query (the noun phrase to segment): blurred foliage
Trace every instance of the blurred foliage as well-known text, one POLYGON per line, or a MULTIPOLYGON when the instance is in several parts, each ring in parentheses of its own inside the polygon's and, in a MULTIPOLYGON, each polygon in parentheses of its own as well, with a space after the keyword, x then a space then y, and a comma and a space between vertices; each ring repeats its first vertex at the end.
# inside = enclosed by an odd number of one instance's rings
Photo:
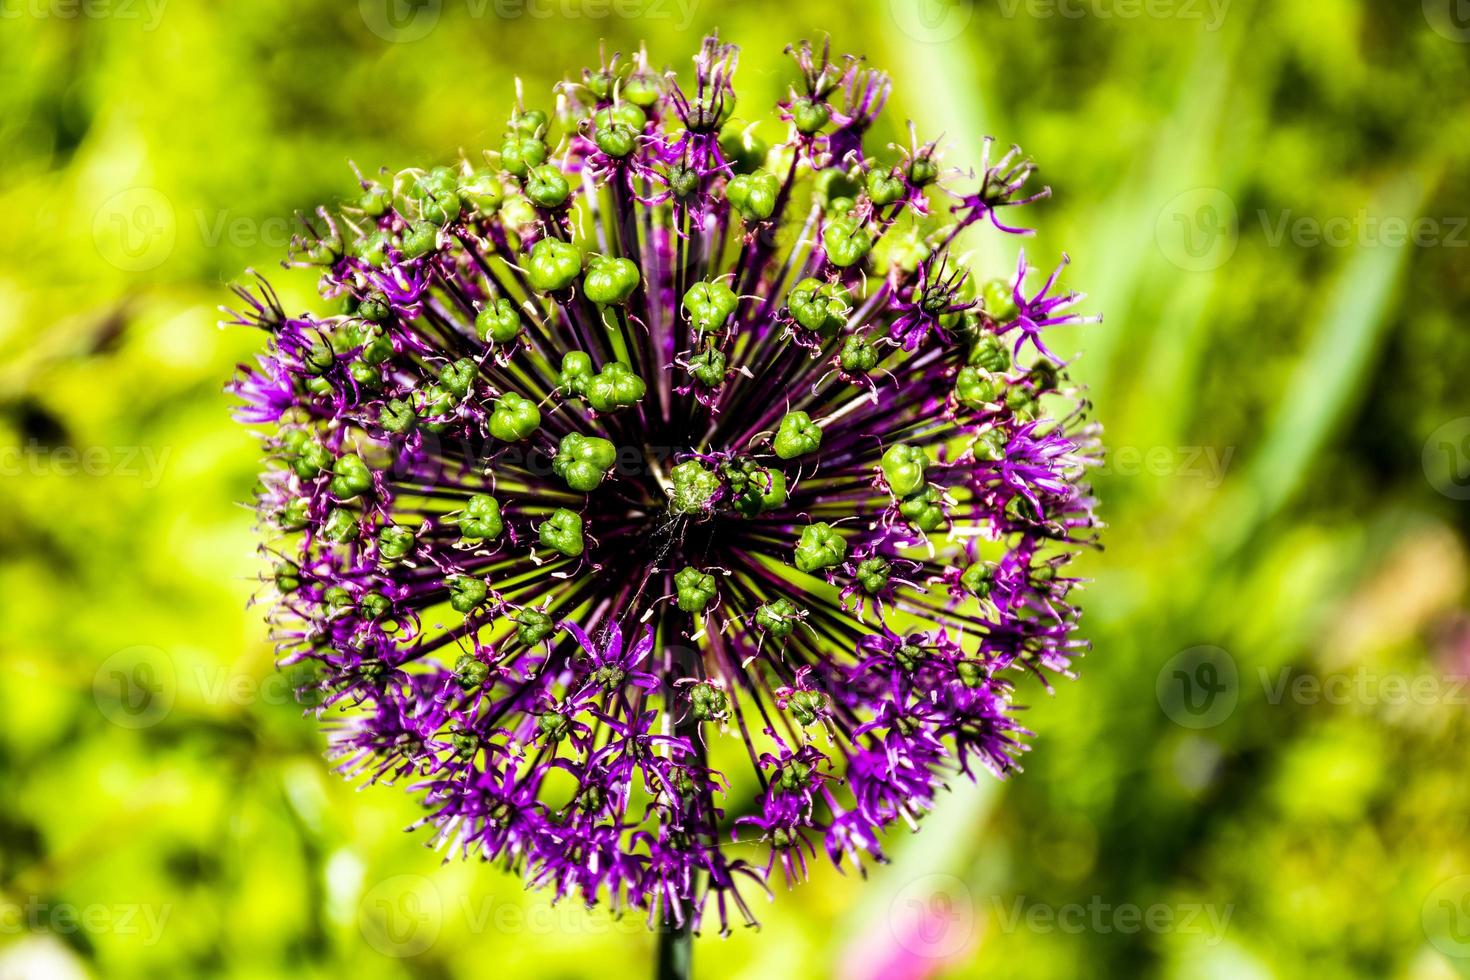
MULTIPOLYGON (((1038 734, 1026 773, 1004 786, 960 787, 867 883, 822 870, 807 889, 760 905, 763 929, 696 944, 700 977, 1453 977, 1470 971, 1470 790, 1464 777, 1470 662, 1466 590, 1470 256, 1470 49, 1445 4, 1323 0, 1041 0, 701 3, 696 0, 167 3, 32 0, 0 4, 0 452, 0 596, 0 977, 647 977, 653 941, 641 924, 550 902, 504 874, 427 854, 405 793, 346 785, 320 759, 322 737, 279 680, 252 596, 258 564, 245 498, 256 462, 252 438, 230 422, 221 384, 259 338, 213 326, 226 281, 281 257, 291 215, 351 190, 349 169, 440 162, 495 142, 519 76, 536 99, 563 73, 646 38, 656 61, 683 67, 710 27, 744 46, 741 113, 755 121, 791 78, 781 45, 824 32, 897 76, 885 138, 902 139, 904 117, 949 140, 951 163, 975 165, 983 133, 1025 146, 1056 195, 1026 214, 1043 232, 1025 246, 1039 265, 1074 256, 1067 278, 1108 319, 1068 337, 1113 452, 1099 479, 1108 550, 1090 557, 1083 675, 1027 714, 1038 734), (1428 219, 1422 242, 1398 243, 1382 219, 1428 219), (1172 689, 1189 681, 1215 699, 1198 715, 1172 689)), ((976 263, 996 275, 1014 263, 1015 239, 974 241, 976 263)), ((288 306, 311 303, 309 280, 277 272, 288 306)))

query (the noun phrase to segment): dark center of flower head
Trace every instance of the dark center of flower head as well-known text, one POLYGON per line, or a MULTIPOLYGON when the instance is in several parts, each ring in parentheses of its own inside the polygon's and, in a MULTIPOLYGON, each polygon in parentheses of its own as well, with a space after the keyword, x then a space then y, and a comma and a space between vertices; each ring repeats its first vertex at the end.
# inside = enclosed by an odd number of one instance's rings
POLYGON ((954 772, 1010 771, 1024 733, 1010 715, 1016 681, 1027 673, 1064 672, 1079 649, 1065 566, 1094 525, 1084 474, 1095 439, 1062 362, 1043 345, 1043 329, 1077 321, 1053 276, 1028 296, 1024 256, 1012 277, 982 281, 950 255, 959 233, 985 223, 1005 233, 996 211, 1042 198, 1023 189, 1034 168, 1011 151, 992 167, 986 142, 979 188, 953 188, 934 143, 871 156, 864 140, 888 95, 888 79, 858 62, 797 46, 798 82, 774 114, 735 115, 735 49, 710 38, 699 52, 693 85, 617 57, 560 88, 557 117, 518 104, 493 150, 459 164, 364 178, 356 202, 318 215, 294 251, 341 310, 291 318, 270 286, 241 291, 246 321, 269 331, 268 352, 236 382, 245 421, 273 426, 257 499, 276 566, 268 577, 283 661, 309 667, 346 768, 373 778, 414 774, 443 841, 525 870, 534 880, 685 919, 711 907, 749 917, 737 883, 775 869, 800 878, 818 838, 838 864, 878 854, 878 832, 922 813, 954 772), (754 764, 759 792, 728 794, 728 767, 754 764))

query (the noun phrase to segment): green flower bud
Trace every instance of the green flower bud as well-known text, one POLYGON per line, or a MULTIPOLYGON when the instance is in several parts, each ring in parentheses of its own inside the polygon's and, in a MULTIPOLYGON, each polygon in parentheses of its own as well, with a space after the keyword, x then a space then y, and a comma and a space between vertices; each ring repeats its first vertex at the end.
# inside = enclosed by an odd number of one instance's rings
POLYGON ((700 681, 690 687, 689 695, 691 706, 691 716, 698 721, 720 721, 726 716, 728 701, 727 695, 719 688, 707 682, 700 681))
MULTIPOLYGON (((490 666, 468 651, 460 655, 455 664, 454 672, 457 685, 464 690, 470 690, 483 684, 489 675, 490 666)), ((477 745, 479 737, 474 737, 477 745)))
POLYGON ((397 525, 390 525, 381 529, 378 535, 379 560, 384 563, 392 563, 402 560, 410 554, 416 546, 416 535, 411 529, 397 525))
POLYGON ((322 603, 333 616, 339 616, 352 608, 354 604, 350 592, 342 586, 331 586, 322 593, 322 603))
POLYGON ((482 341, 507 344, 519 337, 523 329, 523 321, 518 309, 509 299, 501 298, 487 304, 477 313, 475 322, 476 332, 482 341))
POLYGON ((786 499, 786 487, 785 476, 780 470, 761 468, 752 468, 737 481, 732 481, 732 489, 735 493, 734 508, 746 517, 753 517, 764 511, 768 511, 784 504, 786 499))
POLYGON ((676 200, 682 201, 688 198, 698 189, 700 182, 699 173, 693 169, 680 164, 672 164, 669 168, 666 177, 670 191, 676 200))
POLYGON ((988 316, 998 323, 1004 323, 1013 318, 1017 313, 1012 285, 1004 280, 991 280, 982 289, 982 307, 988 316))
POLYGON ((471 208, 485 215, 492 213, 501 205, 505 196, 505 189, 499 177, 487 169, 479 169, 459 182, 457 193, 462 205, 467 208, 471 208))
POLYGON ((846 337, 838 358, 840 368, 845 373, 856 376, 865 375, 877 365, 880 358, 876 347, 865 335, 855 334, 846 337))
POLYGON ((372 292, 362 299, 357 309, 357 314, 364 319, 374 323, 380 323, 388 319, 392 314, 392 308, 386 296, 380 292, 372 292))
POLYGON ((963 660, 956 665, 957 676, 966 687, 973 689, 981 687, 986 679, 985 671, 981 665, 973 661, 963 660))
POLYGON ((476 362, 468 358, 462 358, 442 368, 440 375, 440 385, 461 401, 469 394, 479 370, 476 362))
POLYGON ((379 422, 385 429, 391 432, 400 434, 405 433, 412 429, 417 420, 413 406, 409 401, 401 399, 391 399, 380 409, 379 422))
POLYGON ((721 488, 720 477, 697 460, 688 460, 673 467, 670 474, 674 489, 670 502, 670 509, 677 514, 694 514, 706 512, 711 505, 711 500, 721 488))
POLYGON ((707 606, 715 597, 717 593, 716 581, 714 576, 691 566, 686 566, 675 575, 674 582, 677 595, 677 606, 681 611, 692 614, 702 613, 707 606))
MULTIPOLYGON (((830 710, 829 698, 822 692, 804 689, 793 692, 788 699, 787 705, 797 723, 804 727, 816 722, 830 710)), ((799 791, 808 783, 812 767, 802 763, 795 762, 783 768, 781 778, 782 786, 792 792, 799 791)))
POLYGON ((310 501, 306 498, 292 498, 277 515, 277 522, 282 529, 289 531, 303 530, 309 522, 310 501))
POLYGON ((282 561, 275 566, 273 574, 274 583, 278 591, 285 595, 297 590, 301 585, 300 568, 296 563, 289 561, 282 561))
POLYGON ((556 630, 551 616, 537 609, 526 608, 517 611, 512 617, 517 626, 517 639, 526 646, 533 646, 551 636, 556 630))
POLYGON ((382 185, 375 182, 366 187, 357 204, 369 217, 378 218, 386 214, 392 203, 392 196, 388 189, 382 185))
POLYGON ((702 386, 709 389, 715 389, 723 384, 727 374, 727 359, 721 351, 712 348, 687 359, 687 367, 690 375, 702 386))
POLYGON ((360 614, 367 619, 377 619, 387 614, 391 608, 391 602, 383 593, 376 591, 370 591, 363 594, 359 599, 357 604, 360 614))
POLYGON ((359 356, 364 364, 376 366, 383 363, 390 359, 395 352, 390 337, 380 329, 375 328, 364 333, 361 338, 363 342, 359 356))
POLYGON ((709 282, 697 282, 688 289, 683 297, 682 308, 690 320, 692 329, 698 334, 714 333, 720 331, 738 306, 738 299, 730 286, 720 280, 709 282))
POLYGON ((599 124, 593 136, 594 141, 600 150, 609 157, 622 158, 632 153, 637 144, 637 131, 621 123, 609 122, 605 124, 599 124))
POLYGON ((867 172, 865 184, 869 198, 875 205, 886 206, 898 202, 905 194, 906 186, 902 177, 890 171, 875 169, 867 172))
POLYGON ((829 260, 834 266, 843 268, 851 266, 862 260, 872 248, 873 240, 871 234, 854 219, 846 216, 830 219, 822 231, 823 245, 829 260))
POLYGON ((827 338, 834 336, 845 326, 852 309, 851 296, 839 283, 831 283, 812 278, 807 278, 798 283, 788 296, 788 308, 793 318, 803 327, 827 338))
POLYGON ((925 472, 928 460, 922 448, 900 444, 896 444, 888 448, 882 456, 881 467, 884 476, 892 492, 898 497, 906 497, 918 491, 925 483, 925 472))
POLYGON ((532 247, 529 256, 527 274, 530 283, 534 289, 546 293, 562 290, 572 285, 581 272, 582 264, 581 254, 575 246, 555 239, 543 238, 532 247))
POLYGON ((507 442, 521 441, 527 438, 539 428, 541 421, 541 413, 534 402, 513 392, 506 392, 496 402, 489 421, 489 431, 494 438, 507 442))
POLYGON ((556 744, 564 740, 570 730, 570 721, 565 714, 555 711, 549 711, 537 716, 537 727, 540 734, 545 737, 548 743, 556 744))
POLYGON ((994 334, 984 333, 977 338, 968 355, 968 363, 990 373, 1003 373, 1011 367, 1011 355, 1004 342, 994 334))
POLYGON ((960 584, 969 593, 980 599, 988 598, 993 585, 996 569, 996 565, 991 562, 982 562, 970 564, 961 575, 960 584))
POLYGON ((470 497, 465 508, 456 519, 463 539, 472 541, 497 538, 503 531, 504 525, 499 504, 495 498, 487 494, 475 494, 470 497))
POLYGON ((488 586, 481 578, 465 575, 451 575, 445 580, 450 594, 450 607, 459 613, 468 614, 481 604, 488 596, 488 586))
POLYGON ((925 486, 924 488, 901 502, 899 506, 900 513, 909 523, 915 529, 925 533, 935 532, 948 526, 948 520, 942 509, 942 492, 935 486, 925 486))
POLYGON ((340 500, 347 500, 373 489, 373 480, 371 471, 359 456, 351 453, 338 458, 333 467, 333 478, 330 482, 329 489, 333 496, 340 500))
POLYGON ((589 492, 599 485, 612 467, 616 458, 616 448, 612 442, 602 438, 570 433, 560 440, 558 451, 552 462, 553 472, 564 480, 572 490, 579 492, 589 492))
POLYGON ((610 258, 602 256, 593 256, 589 261, 583 284, 584 291, 588 299, 600 306, 623 305, 640 283, 641 277, 637 264, 626 258, 610 258))
POLYGON ((805 527, 795 548, 795 566, 802 572, 811 573, 839 565, 845 560, 848 547, 846 540, 827 522, 818 522, 805 527))
POLYGON ((328 514, 322 526, 322 535, 327 539, 336 543, 346 543, 356 539, 359 535, 359 528, 356 516, 353 512, 344 508, 333 508, 328 514))
POLYGON ((453 394, 438 383, 432 383, 412 392, 415 413, 420 418, 438 421, 426 421, 423 426, 430 432, 443 432, 449 425, 458 400, 453 394))
POLYGON ((651 72, 635 72, 628 77, 620 88, 620 96, 635 105, 646 109, 654 105, 663 90, 659 77, 651 72))
POLYGON ((318 375, 323 374, 334 366, 336 358, 332 349, 327 343, 317 342, 309 346, 302 356, 304 370, 311 374, 318 375))
POLYGON ((359 387, 371 391, 378 391, 382 385, 382 375, 378 368, 359 361, 355 361, 349 365, 348 370, 354 381, 359 387))
POLYGON ((351 250, 355 257, 375 268, 381 268, 387 264, 387 249, 390 239, 388 233, 380 229, 376 229, 354 242, 351 250))
POLYGON ((800 609, 788 598, 782 597, 757 607, 754 617, 755 623, 762 630, 778 638, 785 639, 791 635, 802 617, 800 609))
POLYGON ((572 351, 564 354, 558 379, 559 387, 569 395, 585 395, 586 387, 593 377, 592 361, 589 354, 579 351, 572 351))
POLYGON ((524 190, 527 197, 538 206, 547 209, 557 208, 565 204, 570 194, 570 186, 565 176, 556 165, 548 164, 531 168, 525 183, 524 190))
POLYGON ((835 215, 845 214, 853 208, 860 186, 846 171, 839 167, 831 167, 818 173, 815 179, 815 196, 825 212, 835 215))
POLYGON ((906 172, 909 179, 914 185, 922 187, 932 183, 938 179, 939 173, 939 165, 932 155, 921 153, 910 160, 906 168, 906 172))
POLYGON ((772 215, 780 189, 780 183, 776 176, 768 172, 759 171, 751 174, 738 174, 730 179, 726 187, 726 196, 729 202, 747 222, 767 219, 772 215))
POLYGON ((794 100, 791 109, 794 125, 798 132, 808 136, 816 134, 829 122, 832 116, 832 110, 826 103, 804 97, 794 100))
POLYGON ((400 245, 400 249, 406 259, 414 259, 430 253, 437 247, 439 231, 437 226, 427 221, 421 221, 413 224, 403 233, 400 245))
POLYGON ((332 466, 334 461, 330 451, 320 443, 313 441, 306 441, 302 446, 292 466, 298 476, 307 481, 332 466))
POLYGON ((544 111, 533 108, 531 109, 518 109, 513 112, 509 121, 510 133, 529 136, 539 136, 545 133, 548 121, 548 117, 544 111))
POLYGON ((581 555, 584 549, 583 532, 583 520, 579 514, 564 508, 557 508, 546 521, 539 526, 538 533, 541 544, 570 558, 575 558, 581 555))
POLYGON ((608 364, 586 384, 586 399, 599 412, 606 413, 632 405, 644 397, 646 390, 645 382, 632 372, 631 368, 621 362, 613 361, 608 364))
POLYGON ((1004 458, 1008 439, 1002 430, 995 428, 991 428, 982 433, 972 442, 971 447, 976 460, 983 462, 998 462, 1004 458))
POLYGON ((891 577, 892 567, 889 561, 879 556, 872 556, 859 563, 855 576, 861 588, 868 594, 877 594, 886 588, 891 577))
POLYGON ((767 144, 750 127, 742 128, 728 123, 721 131, 719 137, 719 144, 721 152, 736 174, 752 174, 760 168, 766 157, 768 150, 767 144))
POLYGON ((787 460, 814 452, 820 447, 823 432, 810 418, 806 412, 794 411, 786 414, 780 421, 773 443, 773 450, 780 459, 787 460))
POLYGON ((547 147, 544 141, 531 136, 508 135, 503 142, 500 150, 502 167, 517 177, 525 177, 531 168, 544 164, 547 156, 547 147))
POLYGON ((956 377, 955 392, 957 400, 964 405, 974 408, 980 408, 998 401, 1003 394, 1003 382, 976 366, 966 366, 959 371, 956 377))

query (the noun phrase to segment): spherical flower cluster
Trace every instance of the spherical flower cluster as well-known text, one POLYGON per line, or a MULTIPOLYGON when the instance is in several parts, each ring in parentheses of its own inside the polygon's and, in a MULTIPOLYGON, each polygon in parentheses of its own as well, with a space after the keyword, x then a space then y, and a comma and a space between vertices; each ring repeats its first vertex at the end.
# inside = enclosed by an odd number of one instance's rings
POLYGON ((880 833, 895 820, 913 824, 952 776, 1012 771, 1025 733, 1013 715, 1017 682, 1066 673, 1080 649, 1066 565, 1097 528, 1084 475, 1098 448, 1081 396, 1042 337, 1049 327, 1082 321, 1052 275, 1035 289, 1025 259, 1003 279, 979 281, 951 248, 966 227, 1022 235, 1002 214, 1046 195, 1026 188, 1035 167, 1014 150, 969 176, 945 168, 935 143, 867 146, 890 85, 884 74, 804 44, 792 49, 797 81, 769 119, 736 117, 735 48, 708 38, 695 59, 693 85, 617 56, 557 88, 552 116, 518 98, 499 146, 474 161, 360 179, 361 198, 310 219, 288 265, 316 267, 335 314, 289 316, 268 284, 241 287, 234 319, 267 332, 267 351, 234 381, 242 421, 267 427, 257 505, 273 570, 265 588, 282 663, 302 672, 344 772, 409 784, 444 850, 501 862, 561 895, 645 910, 652 922, 753 921, 748 899, 775 875, 801 880, 820 849, 841 869, 881 858, 880 833), (783 127, 786 140, 767 146, 758 126, 783 127))

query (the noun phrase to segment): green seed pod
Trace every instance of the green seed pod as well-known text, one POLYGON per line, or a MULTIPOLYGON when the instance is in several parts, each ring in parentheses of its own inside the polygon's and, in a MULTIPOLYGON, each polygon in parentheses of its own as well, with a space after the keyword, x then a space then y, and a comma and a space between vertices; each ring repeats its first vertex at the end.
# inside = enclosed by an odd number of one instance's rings
POLYGON ((827 522, 817 522, 804 528, 794 551, 794 562, 799 571, 810 573, 839 565, 845 560, 848 546, 846 540, 827 522))
POLYGON ((501 298, 486 304, 477 314, 475 322, 476 332, 482 341, 503 344, 511 343, 520 336, 525 327, 519 310, 509 299, 501 298))
POLYGON ((686 566, 675 575, 674 582, 677 595, 677 606, 681 611, 692 614, 700 614, 717 595, 717 584, 714 576, 691 566, 686 566))
POLYGON ((473 541, 497 538, 503 531, 504 525, 499 504, 495 498, 486 494, 475 494, 470 497, 466 506, 457 519, 463 539, 473 541))
POLYGON ((571 489, 578 492, 589 492, 599 486, 614 464, 616 457, 616 448, 610 440, 571 433, 560 439, 558 451, 552 462, 553 472, 564 480, 571 489))
POLYGON ((538 527, 538 536, 542 545, 570 558, 575 558, 581 555, 584 549, 583 530, 583 520, 579 514, 564 508, 557 508, 546 521, 538 527))
POLYGON ((489 421, 489 431, 494 438, 507 442, 513 442, 525 440, 539 428, 542 414, 534 402, 512 392, 506 392, 496 402, 489 421))
POLYGON ((928 460, 922 448, 897 443, 885 450, 881 462, 881 469, 891 491, 898 497, 907 497, 916 492, 925 485, 925 472, 928 460))
POLYGON ((786 414, 780 421, 773 443, 773 450, 783 461, 814 452, 820 447, 823 432, 804 411, 794 411, 786 414))

